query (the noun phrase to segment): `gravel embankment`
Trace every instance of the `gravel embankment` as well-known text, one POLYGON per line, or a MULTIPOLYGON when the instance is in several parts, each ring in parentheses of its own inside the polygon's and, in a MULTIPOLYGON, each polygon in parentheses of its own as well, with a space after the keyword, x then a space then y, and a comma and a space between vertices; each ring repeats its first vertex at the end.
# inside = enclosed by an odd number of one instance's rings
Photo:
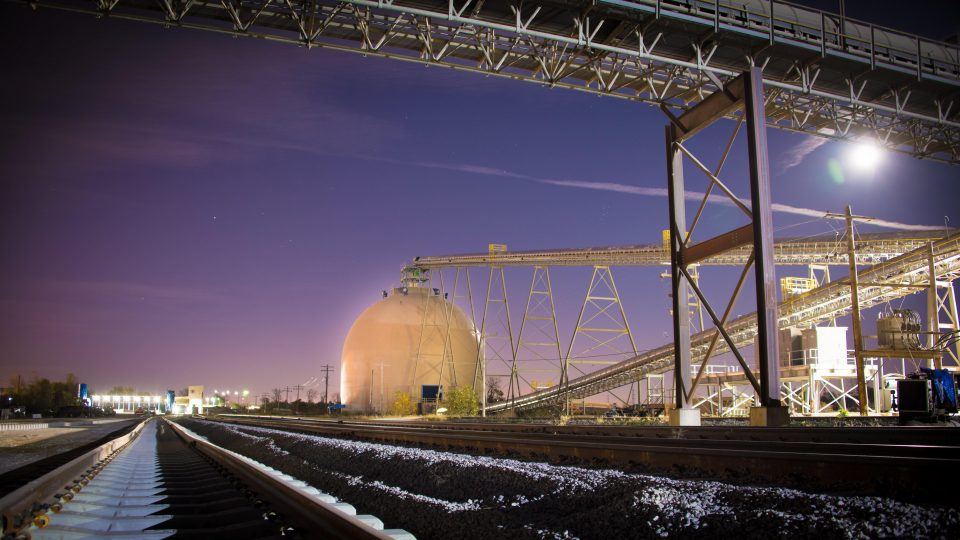
POLYGON ((655 537, 714 538, 726 535, 738 538, 868 538, 889 537, 960 538, 960 510, 929 508, 877 497, 821 495, 780 488, 739 486, 713 481, 672 479, 605 469, 590 469, 385 445, 290 433, 272 429, 222 424, 183 418, 182 424, 220 445, 263 462, 356 506, 360 512, 376 514, 390 527, 405 528, 421 539, 440 538, 650 538, 655 537))

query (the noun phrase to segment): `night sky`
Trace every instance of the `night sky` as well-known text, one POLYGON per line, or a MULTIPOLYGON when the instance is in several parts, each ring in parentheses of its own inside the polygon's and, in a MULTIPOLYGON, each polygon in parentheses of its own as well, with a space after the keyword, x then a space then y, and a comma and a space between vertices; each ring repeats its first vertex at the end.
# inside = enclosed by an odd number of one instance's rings
MULTIPOLYGON (((0 166, 0 381, 15 375, 60 377, 71 371, 100 391, 126 384, 148 392, 202 383, 209 388, 247 388, 255 392, 306 382, 325 362, 337 366, 343 339, 355 316, 397 282, 401 265, 415 256, 483 251, 490 242, 506 243, 513 250, 659 242, 668 218, 665 198, 632 193, 631 188, 665 188, 663 115, 651 106, 412 64, 203 33, 47 11, 34 12, 7 3, 1 5, 0 166)), ((877 170, 860 172, 844 164, 848 146, 769 129, 774 199, 779 204, 838 212, 849 202, 857 212, 907 224, 960 226, 960 168, 888 153, 877 170), (842 181, 830 173, 831 158, 844 166, 842 181)), ((662 269, 619 269, 616 276, 641 350, 669 341, 669 282, 658 277, 662 269)), ((959 11, 945 2, 911 2, 912 14, 897 14, 892 3, 848 2, 848 15, 940 38, 956 32, 959 11)), ((555 271, 562 336, 568 336, 586 284, 587 270, 555 271)), ((838 225, 800 215, 777 213, 774 217, 779 236, 829 232, 838 225)), ((726 122, 695 138, 693 148, 713 162, 732 123, 726 122)), ((741 224, 734 208, 711 204, 703 234, 741 224)), ((530 273, 518 270, 508 273, 514 320, 519 321, 530 273)), ((727 290, 733 271, 706 269, 708 293, 727 290)), ((732 172, 745 170, 742 137, 727 168, 732 172)), ((734 315, 753 311, 750 301, 740 303, 734 315)), ((703 189, 705 181, 690 177, 688 189, 703 189)), ((801 268, 777 270, 800 276, 801 268)))

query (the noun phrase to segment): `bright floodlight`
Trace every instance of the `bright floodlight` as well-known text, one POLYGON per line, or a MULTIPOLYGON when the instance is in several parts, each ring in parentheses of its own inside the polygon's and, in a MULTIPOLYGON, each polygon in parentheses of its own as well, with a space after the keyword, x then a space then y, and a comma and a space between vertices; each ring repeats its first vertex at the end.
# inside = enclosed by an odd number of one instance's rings
POLYGON ((879 162, 882 156, 882 152, 878 145, 872 142, 861 142, 855 144, 849 153, 848 157, 852 166, 858 170, 867 171, 873 170, 879 162))

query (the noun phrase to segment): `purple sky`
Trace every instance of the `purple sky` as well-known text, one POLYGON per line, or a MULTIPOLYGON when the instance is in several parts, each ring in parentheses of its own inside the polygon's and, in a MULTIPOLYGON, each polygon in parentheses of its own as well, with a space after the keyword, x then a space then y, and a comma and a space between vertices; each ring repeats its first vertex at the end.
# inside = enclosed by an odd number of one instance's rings
MULTIPOLYGON (((616 184, 655 189, 664 188, 663 115, 652 107, 436 68, 344 54, 54 12, 33 12, 6 3, 0 6, 1 73, 0 216, 0 379, 17 374, 59 377, 71 371, 100 391, 118 383, 153 392, 194 384, 259 391, 308 380, 324 362, 337 365, 344 336, 356 315, 397 282, 400 265, 418 255, 481 251, 492 241, 523 249, 658 242, 667 219, 665 198, 618 192, 616 184)), ((827 172, 829 159, 843 160, 846 144, 814 145, 804 136, 769 130, 776 203, 838 212, 849 202, 857 212, 913 224, 940 225, 947 214, 960 225, 958 168, 890 154, 877 174, 846 171, 841 184, 827 172)), ((668 341, 668 284, 656 269, 618 270, 617 278, 641 350, 668 341)), ((847 14, 942 38, 957 26, 956 9, 921 10, 911 19, 849 3, 847 14)), ((558 270, 555 277, 562 336, 568 336, 587 281, 586 270, 558 270)), ((739 224, 735 208, 713 205, 704 219, 705 233, 739 224)), ((695 139, 693 148, 713 161, 729 123, 723 123, 695 139)), ((513 270, 508 276, 518 322, 530 274, 513 270)), ((709 269, 708 293, 725 291, 733 271, 709 269)), ((819 221, 782 230, 782 236, 830 231, 829 224, 819 221)), ((777 213, 777 228, 810 221, 809 217, 777 213)), ((744 171, 742 139, 727 170, 744 171)), ((706 183, 691 176, 689 189, 702 189, 706 183)), ((734 314, 753 311, 748 300, 734 314)))

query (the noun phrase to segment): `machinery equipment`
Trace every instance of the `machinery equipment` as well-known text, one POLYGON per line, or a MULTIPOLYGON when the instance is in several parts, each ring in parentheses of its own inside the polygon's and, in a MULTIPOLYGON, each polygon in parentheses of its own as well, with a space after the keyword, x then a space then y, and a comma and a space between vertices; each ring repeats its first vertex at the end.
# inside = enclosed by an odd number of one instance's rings
POLYGON ((901 423, 913 420, 934 420, 943 416, 956 413, 958 409, 955 374, 945 369, 937 369, 921 368, 917 373, 911 374, 908 378, 898 381, 897 388, 897 400, 901 423))
POLYGON ((921 348, 920 336, 921 324, 919 315, 914 311, 907 309, 895 309, 890 312, 881 313, 877 321, 878 344, 880 348, 898 350, 917 349, 921 348))

